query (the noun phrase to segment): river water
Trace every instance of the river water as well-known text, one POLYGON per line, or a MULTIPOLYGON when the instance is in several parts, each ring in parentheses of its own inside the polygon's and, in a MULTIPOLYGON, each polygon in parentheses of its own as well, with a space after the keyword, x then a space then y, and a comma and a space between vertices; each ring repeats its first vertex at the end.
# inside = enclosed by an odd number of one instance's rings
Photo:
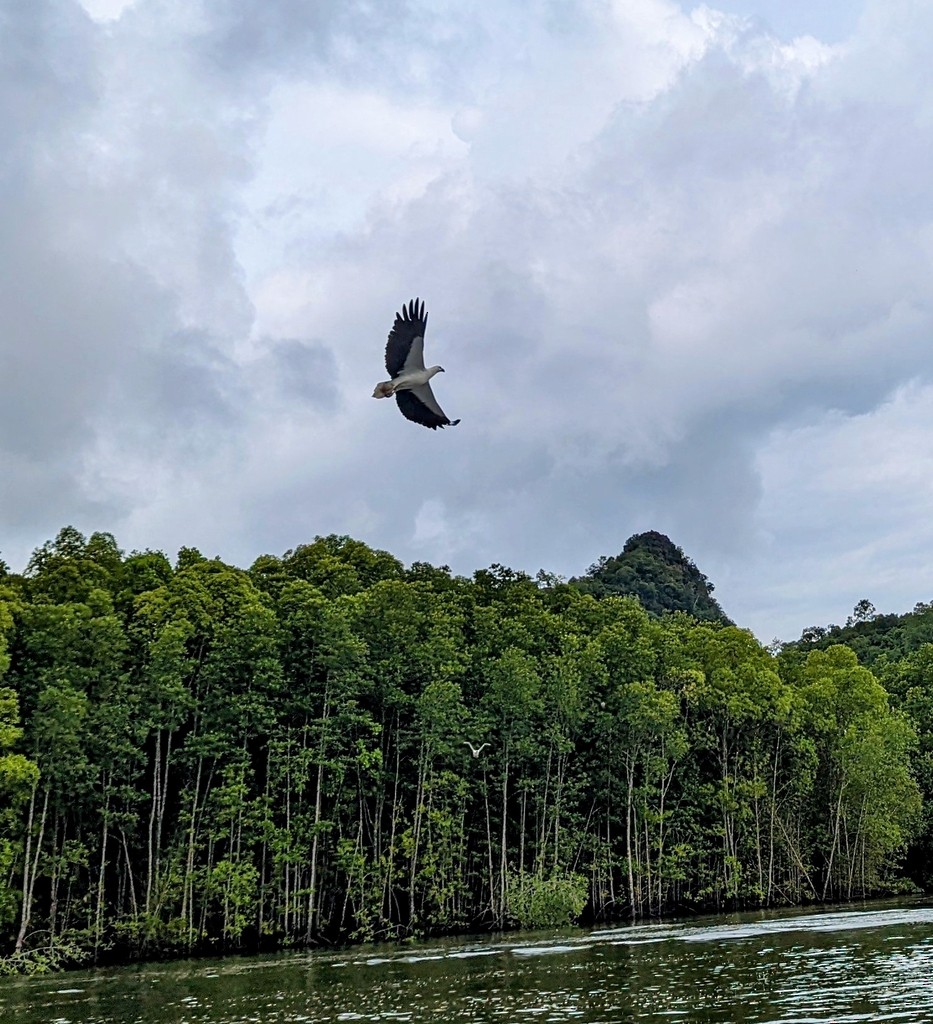
POLYGON ((770 1024, 875 1021, 933 1022, 933 905, 873 904, 843 910, 749 914, 607 929, 540 932, 336 951, 153 964, 26 979, 0 979, 0 1023, 5 1024, 306 1024, 349 1021, 410 1022, 582 1022, 588 1024, 624 1024, 629 1021, 770 1024))

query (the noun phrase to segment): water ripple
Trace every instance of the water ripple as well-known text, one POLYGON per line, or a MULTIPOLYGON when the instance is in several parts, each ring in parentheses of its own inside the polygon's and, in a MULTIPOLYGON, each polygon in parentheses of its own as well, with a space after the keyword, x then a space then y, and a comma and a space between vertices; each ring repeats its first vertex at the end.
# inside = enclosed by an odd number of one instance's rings
POLYGON ((840 1024, 864 1021, 908 1021, 912 1024, 933 1024, 933 906, 889 907, 825 912, 744 915, 715 919, 503 937, 497 941, 453 940, 416 945, 181 963, 76 973, 67 979, 8 979, 0 982, 0 1019, 25 1024, 194 1024, 323 1024, 341 1021, 369 1021, 399 1024, 512 1021, 618 1024, 623 1021, 773 1024, 840 1024))

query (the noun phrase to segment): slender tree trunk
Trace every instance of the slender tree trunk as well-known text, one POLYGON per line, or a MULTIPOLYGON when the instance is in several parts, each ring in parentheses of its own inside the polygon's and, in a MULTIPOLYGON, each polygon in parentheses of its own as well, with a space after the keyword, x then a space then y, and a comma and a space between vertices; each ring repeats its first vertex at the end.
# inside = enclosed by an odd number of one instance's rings
POLYGON ((38 780, 33 787, 28 810, 22 881, 21 914, 21 921, 15 948, 17 952, 21 951, 29 921, 30 911, 29 901, 30 883, 30 872, 32 845, 32 839, 36 793, 38 785, 38 780))
POLYGON ((159 802, 156 826, 155 877, 154 882, 157 893, 160 887, 159 874, 162 850, 162 838, 166 805, 168 793, 168 780, 173 737, 173 731, 169 730, 167 734, 166 747, 163 759, 163 774, 159 789, 159 802))
POLYGON ((722 795, 723 835, 724 852, 723 879, 725 884, 727 897, 735 895, 736 855, 734 828, 734 814, 732 808, 733 794, 730 786, 729 763, 729 750, 726 730, 724 727, 721 739, 721 748, 720 752, 721 764, 722 795))
POLYGON ((485 812, 488 868, 488 885, 490 904, 490 910, 494 919, 498 920, 500 915, 495 905, 495 895, 493 849, 491 834, 491 822, 486 769, 484 763, 483 772, 483 792, 485 812))
POLYGON ((195 778, 189 813, 185 875, 182 888, 183 888, 181 915, 190 933, 194 924, 193 917, 194 856, 198 801, 203 767, 203 757, 198 757, 195 778))
POLYGON ((838 842, 841 817, 841 811, 844 789, 844 785, 840 784, 834 817, 831 846, 828 861, 824 883, 822 898, 825 901, 830 888, 835 854, 838 842))
POLYGON ((427 769, 428 751, 426 743, 422 738, 419 751, 417 786, 412 831, 412 851, 409 864, 409 897, 408 928, 412 928, 416 919, 417 869, 419 856, 427 769))
POLYGON ((770 802, 769 829, 769 847, 767 881, 767 904, 771 905, 773 897, 775 848, 775 823, 777 803, 778 769, 781 744, 781 735, 779 731, 776 741, 773 763, 770 802))
MULTIPOLYGON (((57 933, 60 879, 59 858, 53 856, 50 874, 50 900, 49 923, 50 939, 55 937, 57 933)), ((56 809, 53 820, 52 841, 53 850, 58 849, 58 838, 61 821, 60 811, 56 809)))
MULTIPOLYGON (((848 850, 848 859, 849 863, 847 893, 850 900, 854 887, 854 881, 860 858, 858 851, 860 847, 864 851, 863 826, 868 799, 867 792, 862 800, 856 825, 855 840, 855 852, 848 850)), ((864 897, 864 884, 861 892, 864 897)), ((847 849, 849 844, 847 834, 847 849)))
POLYGON ((606 853, 606 860, 608 879, 609 905, 614 906, 616 902, 614 860, 612 846, 611 824, 609 811, 607 805, 606 822, 605 849, 606 853))
POLYGON ((667 793, 672 783, 676 770, 676 762, 669 764, 667 771, 662 774, 660 792, 659 807, 657 874, 658 896, 658 906, 659 912, 663 912, 664 900, 663 884, 664 876, 663 858, 665 849, 666 833, 665 805, 667 793))
POLYGON ((36 787, 34 787, 30 805, 27 827, 27 841, 24 859, 23 880, 23 892, 21 921, 15 946, 15 952, 21 952, 23 947, 31 917, 34 888, 46 825, 50 790, 46 787, 40 821, 39 831, 30 865, 30 858, 36 787))
POLYGON ((627 791, 626 802, 626 845, 630 908, 633 920, 639 915, 636 903, 635 882, 633 865, 634 853, 632 839, 634 828, 634 761, 630 753, 626 758, 627 791))
POLYGON ((126 868, 127 885, 130 895, 133 919, 138 918, 138 907, 137 898, 133 873, 133 866, 125 831, 121 826, 120 830, 122 846, 124 853, 126 868))
POLYGON ((325 692, 318 756, 313 827, 307 919, 305 937, 306 941, 310 943, 315 929, 315 902, 317 897, 318 871, 319 829, 321 819, 322 799, 323 768, 330 706, 328 693, 325 692))
POLYGON ((147 914, 151 912, 151 906, 154 883, 154 879, 158 869, 157 862, 158 858, 156 834, 156 821, 158 816, 159 798, 159 789, 161 781, 161 729, 157 729, 155 733, 155 743, 152 778, 152 791, 148 830, 148 846, 145 906, 147 914))
MULTIPOLYGON (((283 927, 285 935, 291 939, 291 888, 292 868, 291 864, 292 848, 292 751, 290 742, 287 749, 286 784, 286 814, 283 862, 284 889, 283 896, 283 927)), ((303 733, 302 747, 304 750, 304 731, 303 733)))
POLYGON ((763 896, 765 890, 764 871, 764 859, 762 847, 762 830, 760 800, 758 791, 759 781, 757 754, 753 779, 754 793, 753 809, 754 811, 756 858, 758 878, 758 885, 759 899, 763 896))
POLYGON ((777 822, 784 835, 788 851, 791 855, 792 859, 801 875, 806 881, 810 889, 811 894, 815 900, 819 897, 816 887, 807 871, 800 854, 799 843, 795 841, 788 831, 782 819, 778 815, 777 822))
POLYGON ((103 927, 106 857, 106 852, 108 840, 110 795, 109 786, 105 781, 104 786, 106 794, 104 809, 101 841, 100 848, 100 863, 98 876, 94 936, 94 957, 96 962, 100 944, 103 927))
POLYGON ((557 777, 555 789, 554 812, 554 839, 553 862, 553 871, 557 873, 559 866, 560 830, 561 801, 562 797, 565 771, 567 759, 565 754, 558 754, 557 765, 557 777))
POLYGON ((526 824, 527 802, 527 788, 522 787, 521 812, 519 840, 519 863, 518 868, 520 877, 523 877, 525 872, 525 840, 526 824))
POLYGON ((499 916, 500 924, 504 918, 506 902, 507 864, 507 807, 509 760, 509 750, 508 743, 506 741, 502 779, 501 802, 500 870, 499 916))
POLYGON ((388 861, 385 878, 383 902, 385 919, 396 924, 400 923, 400 909, 397 905, 394 895, 395 857, 395 841, 397 830, 398 809, 399 805, 400 767, 400 750, 396 731, 395 756, 395 767, 391 808, 391 815, 388 854, 388 861))
POLYGON ((539 837, 535 868, 535 873, 543 875, 546 856, 546 841, 548 810, 548 802, 550 789, 553 746, 551 745, 548 750, 544 790, 540 807, 539 837))

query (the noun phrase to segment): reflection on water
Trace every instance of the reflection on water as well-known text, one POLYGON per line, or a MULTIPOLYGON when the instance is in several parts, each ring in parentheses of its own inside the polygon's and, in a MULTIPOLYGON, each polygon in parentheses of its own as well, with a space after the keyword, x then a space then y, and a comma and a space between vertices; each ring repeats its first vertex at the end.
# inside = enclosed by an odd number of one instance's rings
POLYGON ((575 1022, 610 1024, 643 1021, 773 1024, 874 1021, 933 1022, 933 907, 913 906, 836 912, 744 915, 683 923, 499 937, 497 941, 449 941, 403 947, 385 946, 338 952, 190 962, 74 973, 49 978, 0 980, 0 1021, 21 1024, 242 1024, 356 1021, 411 1022, 575 1022))

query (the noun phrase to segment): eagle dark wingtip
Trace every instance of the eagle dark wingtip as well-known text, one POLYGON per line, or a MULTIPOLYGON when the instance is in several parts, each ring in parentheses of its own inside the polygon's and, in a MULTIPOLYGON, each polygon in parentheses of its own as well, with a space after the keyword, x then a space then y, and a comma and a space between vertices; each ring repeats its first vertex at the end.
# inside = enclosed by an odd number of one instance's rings
POLYGON ((397 316, 398 319, 406 323, 420 321, 426 322, 425 303, 417 297, 409 300, 407 304, 403 303, 401 311, 397 316))

